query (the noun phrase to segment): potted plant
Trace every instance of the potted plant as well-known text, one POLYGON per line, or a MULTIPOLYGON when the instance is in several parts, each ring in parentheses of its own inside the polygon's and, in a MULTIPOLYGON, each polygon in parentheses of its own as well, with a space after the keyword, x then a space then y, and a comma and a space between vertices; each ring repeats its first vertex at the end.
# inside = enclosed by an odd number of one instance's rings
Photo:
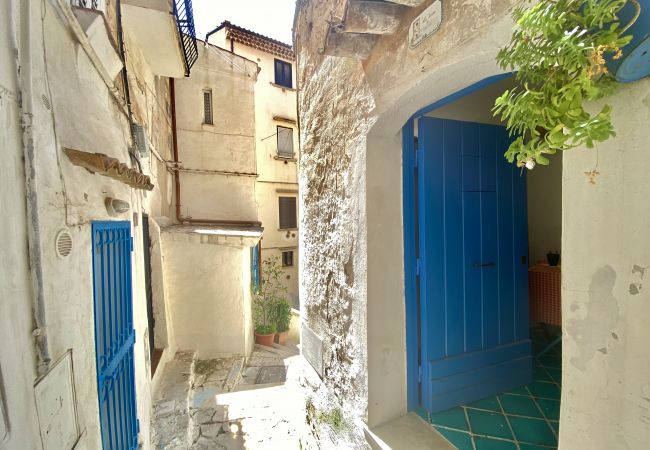
POLYGON ((530 7, 517 6, 512 14, 516 25, 509 44, 500 50, 496 59, 502 69, 514 71, 519 87, 506 91, 496 100, 493 113, 501 116, 514 140, 505 154, 506 159, 530 170, 537 164, 549 164, 547 155, 583 145, 592 148, 595 142, 605 141, 615 134, 611 121, 611 107, 607 104, 593 115, 584 108, 585 102, 602 98, 612 94, 619 83, 607 68, 606 59, 619 60, 623 55, 623 49, 633 38, 627 31, 638 17, 639 4, 637 0, 541 0, 530 7), (638 12, 631 17, 629 23, 622 23, 619 13, 630 2, 638 12))
POLYGON ((277 257, 273 257, 262 261, 259 287, 253 293, 253 315, 255 326, 255 342, 261 345, 272 346, 274 341, 276 330, 277 329, 274 320, 276 305, 283 297, 286 292, 286 288, 281 282, 282 270, 277 257))
POLYGON ((281 345, 285 345, 287 338, 292 316, 291 307, 287 301, 283 297, 275 304, 274 311, 274 322, 276 326, 277 332, 275 336, 275 342, 281 345))

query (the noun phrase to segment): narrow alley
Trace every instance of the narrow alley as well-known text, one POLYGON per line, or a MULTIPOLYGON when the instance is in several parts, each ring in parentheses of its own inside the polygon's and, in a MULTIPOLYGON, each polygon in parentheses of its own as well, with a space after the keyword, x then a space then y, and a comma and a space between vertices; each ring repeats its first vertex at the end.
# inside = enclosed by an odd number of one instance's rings
POLYGON ((650 288, 650 205, 646 199, 650 190, 650 0, 1 0, 0 5, 0 147, 3 156, 0 297, 0 450, 648 450, 650 446, 650 288))

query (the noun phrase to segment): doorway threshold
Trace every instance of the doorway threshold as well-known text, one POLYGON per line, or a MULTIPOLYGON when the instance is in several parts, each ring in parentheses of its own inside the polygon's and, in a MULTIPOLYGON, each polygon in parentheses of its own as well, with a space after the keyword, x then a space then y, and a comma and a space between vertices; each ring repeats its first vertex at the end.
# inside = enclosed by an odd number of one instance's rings
POLYGON ((555 345, 542 354, 541 351, 547 348, 549 342, 541 328, 531 328, 531 338, 534 353, 533 362, 533 382, 502 393, 434 414, 420 409, 417 414, 460 450, 524 450, 557 449, 559 426, 561 387, 561 345, 555 345))

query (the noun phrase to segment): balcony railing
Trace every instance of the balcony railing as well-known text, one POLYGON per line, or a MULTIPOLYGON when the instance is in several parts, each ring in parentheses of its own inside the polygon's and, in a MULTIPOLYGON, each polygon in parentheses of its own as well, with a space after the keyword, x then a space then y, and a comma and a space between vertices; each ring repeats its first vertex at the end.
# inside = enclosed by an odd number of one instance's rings
POLYGON ((72 6, 80 7, 84 8, 97 10, 104 11, 104 0, 71 0, 70 2, 72 6))
POLYGON ((193 16, 192 4, 192 0, 174 0, 174 16, 175 14, 178 29, 181 40, 186 69, 185 76, 189 76, 191 68, 198 58, 198 53, 195 28, 193 16))

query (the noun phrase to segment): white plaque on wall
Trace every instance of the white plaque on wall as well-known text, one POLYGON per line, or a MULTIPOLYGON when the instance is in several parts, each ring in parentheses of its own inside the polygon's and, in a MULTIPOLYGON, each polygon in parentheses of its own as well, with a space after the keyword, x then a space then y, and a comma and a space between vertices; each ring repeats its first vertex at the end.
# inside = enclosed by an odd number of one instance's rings
POLYGON ((57 450, 73 448, 79 435, 76 414, 71 351, 67 351, 60 360, 56 362, 44 376, 39 380, 35 386, 36 405, 41 437, 44 450, 57 450))
POLYGON ((437 31, 442 21, 442 8, 440 0, 436 0, 428 7, 411 23, 408 36, 409 48, 415 48, 422 42, 437 31))

